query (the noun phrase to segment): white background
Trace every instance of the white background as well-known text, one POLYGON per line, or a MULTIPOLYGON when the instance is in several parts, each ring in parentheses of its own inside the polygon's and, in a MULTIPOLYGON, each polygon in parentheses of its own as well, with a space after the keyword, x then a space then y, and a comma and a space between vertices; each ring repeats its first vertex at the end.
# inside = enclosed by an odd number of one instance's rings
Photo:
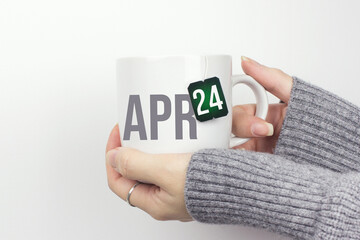
MULTIPOLYGON (((317 1, 221 0, 141 1, 132 0, 126 1, 116 0, 110 1, 72 0, 52 1, 0 0, 0 239, 209 239, 280 239, 277 235, 238 226, 219 226, 194 223, 158 222, 136 208, 131 208, 108 189, 104 165, 104 150, 108 135, 116 120, 116 100, 115 61, 117 57, 129 55, 179 54, 183 53, 210 54, 220 53, 233 55, 234 61, 233 73, 241 73, 240 56, 247 55, 267 65, 276 67, 327 89, 359 105, 360 69, 360 1, 317 1)), ((252 97, 246 90, 240 101, 250 101, 252 97)))

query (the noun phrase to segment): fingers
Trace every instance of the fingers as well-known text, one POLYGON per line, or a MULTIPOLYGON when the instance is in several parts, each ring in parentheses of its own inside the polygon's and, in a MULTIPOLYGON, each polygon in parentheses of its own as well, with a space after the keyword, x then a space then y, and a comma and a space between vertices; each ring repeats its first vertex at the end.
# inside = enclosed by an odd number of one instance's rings
MULTIPOLYGON (((140 180, 147 179, 142 177, 129 179, 124 177, 118 170, 117 172, 118 167, 116 165, 115 169, 111 164, 109 156, 117 156, 117 149, 122 149, 121 146, 119 131, 118 125, 115 125, 110 134, 106 148, 106 163, 107 177, 109 188, 117 195, 125 201, 126 201, 129 191, 134 185, 138 181, 132 180, 135 179, 139 180, 142 182, 146 182, 140 180)), ((131 192, 130 201, 132 205, 139 208, 152 215, 155 219, 160 219, 157 207, 159 204, 158 196, 164 194, 164 190, 160 189, 160 187, 155 185, 145 184, 146 183, 137 185, 135 189, 131 192)), ((135 154, 130 154, 125 151, 123 152, 124 154, 123 158, 121 158, 122 154, 121 153, 119 159, 126 158, 127 154, 128 155, 132 156, 128 159, 133 163, 133 158, 136 158, 141 155, 141 152, 134 150, 135 154)), ((132 170, 131 171, 127 171, 128 177, 137 176, 137 174, 132 174, 132 170)), ((147 169, 141 168, 139 172, 143 172, 147 169)), ((129 168, 133 170, 133 166, 131 163, 129 168)), ((162 175, 165 175, 164 171, 162 171, 162 175)), ((147 154, 143 153, 144 157, 147 154)), ((134 171, 137 173, 139 171, 134 171)))
POLYGON ((266 67, 267 66, 262 65, 251 59, 246 57, 242 57, 242 68, 246 74, 252 77, 264 87, 268 91, 286 103, 289 101, 293 81, 292 77, 278 69, 266 67))
POLYGON ((154 184, 166 190, 171 184, 174 179, 176 170, 177 171, 186 173, 186 164, 191 157, 186 154, 149 154, 130 148, 120 147, 122 148, 117 148, 108 152, 107 157, 108 164, 110 165, 125 178, 134 180, 138 180, 142 182, 154 184))
POLYGON ((187 211, 184 200, 184 189, 186 174, 186 170, 192 154, 148 154, 134 149, 121 147, 110 150, 107 154, 107 165, 119 174, 120 178, 108 180, 110 189, 124 200, 126 200, 130 189, 136 184, 137 180, 143 183, 136 186, 132 192, 130 198, 130 203, 148 213, 154 218, 158 220, 167 220, 176 219, 186 221, 193 220, 187 211))
MULTIPOLYGON (((127 196, 129 191, 136 181, 127 179, 125 178, 111 166, 107 159, 106 164, 107 175, 109 188, 116 194, 121 198, 126 201, 127 196)), ((130 198, 131 204, 145 211, 149 211, 149 206, 151 206, 152 196, 151 194, 159 187, 152 185, 145 184, 141 184, 136 187, 132 193, 130 198)), ((110 152, 114 149, 119 148, 121 145, 118 124, 116 124, 112 130, 110 134, 106 148, 106 153, 110 152)))
POLYGON ((259 137, 272 136, 274 131, 273 125, 260 118, 254 116, 256 105, 248 104, 250 105, 245 105, 237 106, 233 107, 232 132, 236 136, 245 138, 254 137, 259 137))

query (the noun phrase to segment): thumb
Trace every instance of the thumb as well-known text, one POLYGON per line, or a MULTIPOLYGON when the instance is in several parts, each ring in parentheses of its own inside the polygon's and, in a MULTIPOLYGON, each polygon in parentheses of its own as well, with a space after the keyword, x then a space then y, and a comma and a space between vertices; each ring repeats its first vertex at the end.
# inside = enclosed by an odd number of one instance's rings
POLYGON ((241 64, 244 72, 248 75, 252 77, 264 87, 268 91, 286 103, 289 101, 293 81, 292 77, 278 69, 274 68, 270 68, 260 64, 252 59, 242 56, 242 62, 241 64))

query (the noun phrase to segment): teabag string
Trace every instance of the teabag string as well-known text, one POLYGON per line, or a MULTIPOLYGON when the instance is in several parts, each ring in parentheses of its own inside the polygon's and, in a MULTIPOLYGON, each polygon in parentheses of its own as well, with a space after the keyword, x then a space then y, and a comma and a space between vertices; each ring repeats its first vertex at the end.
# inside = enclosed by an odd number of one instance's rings
POLYGON ((206 56, 204 56, 205 60, 204 58, 205 62, 205 68, 203 80, 203 82, 206 78, 208 70, 208 57, 206 56))

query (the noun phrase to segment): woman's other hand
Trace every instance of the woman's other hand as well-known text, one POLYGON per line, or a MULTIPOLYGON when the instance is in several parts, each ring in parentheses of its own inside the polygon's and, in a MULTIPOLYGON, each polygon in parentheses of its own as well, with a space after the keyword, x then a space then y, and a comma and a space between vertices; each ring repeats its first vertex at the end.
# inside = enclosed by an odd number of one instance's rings
POLYGON ((246 57, 242 57, 242 67, 244 72, 248 75, 252 77, 268 91, 280 99, 284 103, 270 104, 266 121, 254 116, 256 108, 255 104, 240 105, 233 107, 233 116, 232 131, 234 135, 244 138, 251 138, 249 141, 234 148, 240 148, 255 151, 272 153, 275 146, 281 130, 283 121, 285 117, 287 108, 287 104, 289 101, 293 81, 292 77, 278 69, 270 68, 260 64, 253 60, 246 57))
POLYGON ((130 199, 131 204, 143 210, 157 220, 170 220, 191 221, 192 219, 186 209, 184 197, 184 188, 187 168, 192 154, 149 154, 130 148, 121 147, 118 125, 116 125, 110 134, 106 149, 106 168, 109 188, 122 199, 126 200, 129 191, 134 184, 138 181, 145 183, 137 186, 132 193, 130 199))

